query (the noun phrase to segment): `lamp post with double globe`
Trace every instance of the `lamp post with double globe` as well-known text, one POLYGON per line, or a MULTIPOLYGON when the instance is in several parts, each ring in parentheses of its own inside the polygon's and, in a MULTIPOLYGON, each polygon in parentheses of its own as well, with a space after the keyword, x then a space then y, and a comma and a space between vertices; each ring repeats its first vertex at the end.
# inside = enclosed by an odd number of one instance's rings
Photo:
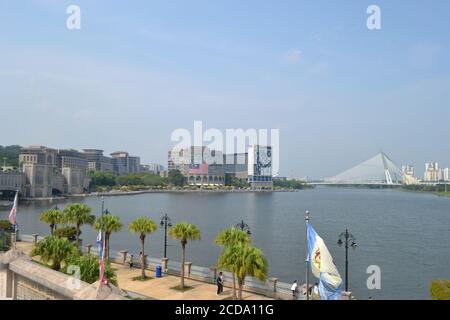
POLYGON ((244 221, 243 219, 240 223, 236 224, 236 227, 241 230, 245 232, 249 235, 251 235, 251 233, 249 225, 244 222, 244 221))
POLYGON ((167 258, 167 232, 168 228, 172 226, 171 220, 166 213, 161 219, 160 225, 163 227, 164 227, 164 258, 167 258))
POLYGON ((348 291, 348 251, 349 245, 353 249, 355 250, 357 246, 355 240, 356 240, 354 236, 346 230, 346 231, 342 233, 338 236, 338 240, 337 243, 339 247, 342 247, 342 245, 345 245, 345 289, 347 293, 348 291))

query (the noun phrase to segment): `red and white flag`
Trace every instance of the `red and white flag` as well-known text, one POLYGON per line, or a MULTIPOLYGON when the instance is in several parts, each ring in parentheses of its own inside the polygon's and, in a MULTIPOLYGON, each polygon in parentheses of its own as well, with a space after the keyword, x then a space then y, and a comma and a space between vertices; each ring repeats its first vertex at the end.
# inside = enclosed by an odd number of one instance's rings
MULTIPOLYGON (((102 246, 101 255, 99 263, 99 276, 100 284, 107 284, 107 279, 105 275, 105 238, 103 235, 101 240, 102 242, 102 246)), ((102 229, 100 232, 103 234, 102 229)))
POLYGON ((18 205, 18 193, 17 191, 14 200, 13 206, 10 212, 9 217, 9 221, 12 225, 16 225, 16 216, 18 205))

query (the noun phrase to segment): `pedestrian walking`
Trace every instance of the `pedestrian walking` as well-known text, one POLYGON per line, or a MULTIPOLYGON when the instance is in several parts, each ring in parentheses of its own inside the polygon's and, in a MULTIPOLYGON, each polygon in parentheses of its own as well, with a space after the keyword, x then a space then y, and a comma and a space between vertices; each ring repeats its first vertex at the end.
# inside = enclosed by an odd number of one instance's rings
POLYGON ((132 269, 133 267, 134 262, 133 261, 133 255, 131 254, 128 262, 129 264, 129 268, 132 269))
POLYGON ((291 289, 293 296, 293 300, 297 300, 297 295, 298 287, 297 280, 295 280, 292 285, 291 288, 291 289))

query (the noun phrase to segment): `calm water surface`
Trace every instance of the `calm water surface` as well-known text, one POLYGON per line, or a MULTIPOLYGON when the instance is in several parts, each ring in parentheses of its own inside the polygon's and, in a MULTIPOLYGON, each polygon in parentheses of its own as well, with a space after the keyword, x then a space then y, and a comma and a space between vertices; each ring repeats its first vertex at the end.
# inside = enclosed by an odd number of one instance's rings
MULTIPOLYGON (((186 194, 158 193, 125 196, 105 197, 105 205, 112 213, 120 216, 125 226, 136 217, 144 215, 159 222, 162 215, 167 212, 173 221, 185 221, 199 225, 203 239, 188 244, 187 259, 197 265, 208 266, 215 264, 221 249, 212 244, 215 235, 222 229, 235 224, 243 219, 251 228, 254 245, 262 248, 270 264, 270 274, 277 277, 282 281, 290 282, 294 280, 304 281, 305 237, 304 210, 311 210, 311 222, 330 250, 342 276, 344 276, 345 250, 337 246, 337 236, 347 228, 357 239, 358 249, 349 252, 349 287, 359 299, 366 299, 371 296, 377 299, 427 299, 430 279, 450 278, 450 198, 424 194, 408 193, 392 190, 369 190, 319 187, 315 189, 291 193, 193 193, 186 194), (378 265, 381 269, 381 290, 367 290, 366 283, 368 275, 366 271, 369 265, 378 265)), ((56 204, 36 204, 19 207, 18 219, 21 232, 27 234, 38 233, 49 234, 49 227, 39 221, 39 214, 56 204)), ((112 249, 139 252, 138 236, 129 233, 125 227, 120 233, 111 236, 112 249)), ((150 256, 160 258, 163 254, 163 230, 161 229, 147 237, 147 249, 150 256)), ((91 197, 77 200, 90 206, 96 215, 100 214, 101 202, 100 198, 91 197)), ((169 239, 168 257, 180 261, 181 252, 177 242, 169 239)), ((82 235, 84 243, 95 243, 96 233, 89 227, 84 227, 82 235)), ((8 208, 0 208, 0 219, 7 219, 8 208)), ((58 203, 59 208, 64 208, 68 203, 58 203)))

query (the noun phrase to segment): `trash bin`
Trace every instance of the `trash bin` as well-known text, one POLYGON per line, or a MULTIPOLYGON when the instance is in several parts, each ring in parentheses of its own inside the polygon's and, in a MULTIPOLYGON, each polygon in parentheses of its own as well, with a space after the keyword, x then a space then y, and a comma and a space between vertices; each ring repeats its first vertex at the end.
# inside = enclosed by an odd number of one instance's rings
POLYGON ((156 266, 155 274, 156 278, 158 278, 162 277, 162 267, 159 265, 156 266))

